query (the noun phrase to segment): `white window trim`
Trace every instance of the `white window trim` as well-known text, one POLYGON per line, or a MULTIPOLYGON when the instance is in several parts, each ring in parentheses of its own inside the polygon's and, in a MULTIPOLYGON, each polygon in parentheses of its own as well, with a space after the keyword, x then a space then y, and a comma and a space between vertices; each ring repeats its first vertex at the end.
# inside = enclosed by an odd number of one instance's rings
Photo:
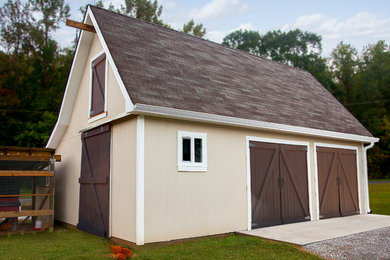
POLYGON ((249 145, 250 141, 271 143, 292 145, 307 146, 307 158, 306 158, 308 185, 309 208, 310 220, 312 221, 317 219, 314 218, 312 200, 313 200, 312 195, 312 191, 311 180, 312 176, 311 169, 311 159, 310 155, 311 151, 309 142, 288 140, 286 139, 280 139, 266 138, 251 136, 246 136, 246 152, 247 174, 247 230, 252 230, 252 216, 251 193, 251 180, 250 157, 250 149, 249 145))
POLYGON ((90 76, 89 93, 89 97, 88 116, 88 123, 91 123, 103 118, 107 117, 107 93, 108 73, 108 63, 107 56, 106 54, 105 74, 105 87, 104 108, 104 112, 97 115, 91 117, 90 114, 92 103, 92 89, 93 79, 92 64, 94 60, 95 60, 102 55, 106 53, 103 49, 99 52, 90 59, 89 69, 90 71, 90 76))
POLYGON ((177 142, 178 146, 177 153, 178 171, 204 172, 207 171, 207 134, 205 133, 188 132, 182 131, 178 131, 178 140, 177 142), (182 140, 186 137, 191 138, 191 162, 186 162, 182 161, 182 140), (194 142, 194 138, 198 138, 202 139, 202 157, 203 161, 201 162, 195 162, 194 153, 195 155, 194 142))
POLYGON ((316 184, 315 182, 316 188, 315 186, 317 196, 317 200, 316 207, 317 212, 316 219, 320 221, 320 215, 319 200, 320 198, 319 193, 318 174, 317 153, 317 147, 323 147, 341 149, 351 150, 355 151, 356 157, 357 177, 358 193, 358 197, 359 213, 362 214, 361 196, 360 177, 360 170, 359 155, 359 151, 357 146, 353 146, 341 145, 330 143, 326 143, 314 142, 314 158, 315 176, 316 184))

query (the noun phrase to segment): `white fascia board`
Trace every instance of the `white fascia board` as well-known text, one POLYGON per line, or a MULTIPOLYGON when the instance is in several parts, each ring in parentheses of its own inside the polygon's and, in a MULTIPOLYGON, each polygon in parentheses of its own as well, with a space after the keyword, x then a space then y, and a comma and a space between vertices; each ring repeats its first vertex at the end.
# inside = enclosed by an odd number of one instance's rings
POLYGON ((107 58, 112 69, 115 77, 120 87, 123 96, 125 100, 125 112, 129 112, 132 111, 134 106, 132 102, 125 86, 120 76, 116 65, 115 64, 111 54, 105 41, 95 18, 92 11, 91 10, 89 5, 88 7, 87 14, 90 18, 95 29, 97 35, 101 43, 106 54, 106 58, 107 58))
MULTIPOLYGON (((48 148, 57 148, 58 145, 69 123, 70 119, 76 99, 80 84, 83 74, 89 52, 90 47, 93 39, 94 33, 82 30, 80 36, 76 49, 71 67, 60 110, 58 118, 55 126, 52 132, 48 142, 46 146, 48 148)), ((87 16, 86 16, 83 23, 87 20, 87 16)))
MULTIPOLYGON (((76 99, 84 69, 87 63, 90 47, 93 41, 94 33, 82 30, 80 36, 80 38, 77 44, 76 50, 69 75, 58 119, 46 146, 48 148, 57 148, 64 134, 69 123, 70 119, 76 99)), ((125 100, 125 113, 130 113, 133 109, 133 104, 121 78, 107 46, 97 23, 89 6, 83 22, 86 23, 90 19, 102 46, 117 81, 120 87, 123 96, 125 100)))
POLYGON ((203 122, 215 123, 219 124, 243 127, 274 131, 304 135, 343 140, 360 142, 365 143, 377 142, 379 138, 344 133, 303 127, 294 126, 283 124, 273 123, 261 121, 240 118, 218 115, 170 108, 141 104, 136 104, 132 113, 137 114, 151 115, 170 118, 182 119, 203 122))

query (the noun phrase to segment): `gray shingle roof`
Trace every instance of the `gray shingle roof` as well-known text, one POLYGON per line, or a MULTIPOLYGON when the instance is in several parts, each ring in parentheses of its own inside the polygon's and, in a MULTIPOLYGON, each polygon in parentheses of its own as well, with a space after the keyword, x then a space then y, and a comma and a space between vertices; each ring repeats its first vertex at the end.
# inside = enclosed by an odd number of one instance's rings
POLYGON ((308 72, 255 56, 218 44, 136 19, 91 6, 92 11, 125 86, 133 103, 137 103, 248 119, 359 135, 372 136, 366 128, 354 117, 308 72))

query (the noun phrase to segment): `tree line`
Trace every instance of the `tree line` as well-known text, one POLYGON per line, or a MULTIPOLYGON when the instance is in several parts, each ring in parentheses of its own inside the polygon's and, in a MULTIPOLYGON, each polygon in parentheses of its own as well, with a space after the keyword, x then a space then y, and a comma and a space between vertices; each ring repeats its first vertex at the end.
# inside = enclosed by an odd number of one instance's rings
MULTIPOLYGON (((57 119, 73 56, 77 37, 71 47, 61 48, 56 40, 51 35, 70 15, 70 7, 64 0, 30 0, 24 3, 19 0, 8 0, 0 9, 0 36, 1 40, 0 59, 0 145, 43 147, 46 143, 57 119)), ((384 40, 368 45, 360 52, 349 44, 341 42, 336 46, 328 58, 321 57, 322 39, 321 35, 296 29, 288 31, 270 31, 262 35, 258 31, 244 30, 237 30, 225 36, 222 44, 248 52, 255 55, 307 70, 325 87, 375 136, 381 139, 369 152, 368 160, 370 176, 377 178, 390 177, 390 47, 384 40)), ((95 2, 97 6, 170 28, 161 18, 163 7, 155 0, 125 0, 118 9, 111 4, 104 8, 102 1, 95 2)), ((192 18, 180 31, 199 37, 204 37, 207 31, 201 23, 196 24, 192 18)), ((84 7, 77 11, 85 14, 86 8, 84 7)))

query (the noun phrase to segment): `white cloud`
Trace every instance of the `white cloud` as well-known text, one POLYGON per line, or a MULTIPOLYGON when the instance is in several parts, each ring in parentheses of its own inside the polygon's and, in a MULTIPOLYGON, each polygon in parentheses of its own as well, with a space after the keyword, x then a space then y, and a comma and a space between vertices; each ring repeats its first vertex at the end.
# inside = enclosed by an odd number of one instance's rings
POLYGON ((224 37, 230 33, 234 31, 242 29, 243 30, 258 30, 250 23, 245 23, 243 24, 242 24, 237 27, 227 31, 211 31, 206 33, 206 38, 210 40, 218 43, 222 43, 224 37))
POLYGON ((221 43, 223 39, 227 34, 225 31, 209 31, 211 32, 206 32, 206 37, 204 37, 211 41, 219 43, 221 43))
POLYGON ((199 8, 192 9, 190 12, 190 16, 197 20, 205 21, 208 20, 217 20, 223 18, 225 18, 233 13, 249 11, 249 6, 245 3, 240 0, 212 0, 199 9, 199 8))
POLYGON ((104 0, 102 1, 105 8, 108 8, 111 3, 114 7, 118 8, 122 5, 124 5, 124 1, 122 0, 104 0))
POLYGON ((245 23, 238 26, 238 27, 230 31, 231 32, 238 30, 256 30, 256 28, 252 25, 254 24, 249 23, 245 23))
POLYGON ((364 13, 359 13, 347 19, 343 20, 319 14, 312 14, 298 17, 294 24, 281 27, 285 31, 296 28, 303 30, 307 30, 319 34, 323 37, 324 55, 328 57, 334 47, 335 48, 338 42, 343 41, 347 43, 350 43, 355 47, 361 50, 363 46, 377 41, 383 39, 385 40, 390 38, 390 19, 374 14, 363 12, 364 13))
POLYGON ((59 43, 60 47, 67 47, 71 46, 73 40, 75 39, 77 30, 73 28, 69 27, 62 27, 62 28, 58 30, 51 33, 52 38, 56 40, 59 43))
POLYGON ((178 6, 177 2, 168 0, 161 0, 163 1, 159 1, 159 4, 163 6, 163 13, 164 11, 165 10, 172 10, 177 8, 178 6))

